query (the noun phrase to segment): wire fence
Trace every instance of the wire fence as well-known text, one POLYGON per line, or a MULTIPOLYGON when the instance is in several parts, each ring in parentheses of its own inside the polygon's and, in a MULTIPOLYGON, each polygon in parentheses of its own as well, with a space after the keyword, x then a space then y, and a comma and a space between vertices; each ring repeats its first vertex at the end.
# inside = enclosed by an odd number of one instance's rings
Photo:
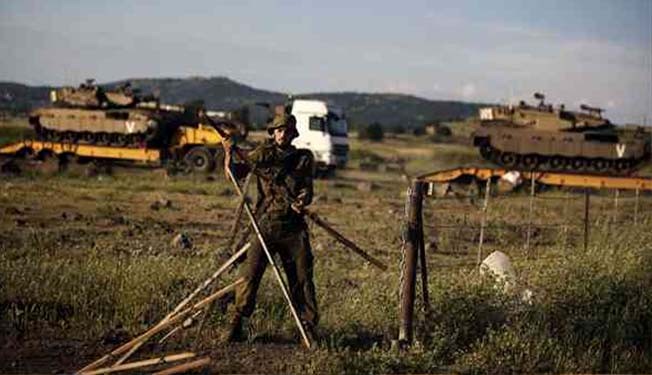
POLYGON ((623 227, 636 226, 652 229, 652 196, 637 191, 566 189, 543 190, 533 184, 527 191, 504 194, 493 192, 485 187, 484 191, 474 191, 469 194, 460 194, 458 190, 454 196, 426 197, 423 221, 428 247, 435 247, 439 253, 471 254, 477 250, 478 264, 487 249, 520 248, 533 254, 551 247, 569 249, 593 245, 595 241, 617 234, 623 227))

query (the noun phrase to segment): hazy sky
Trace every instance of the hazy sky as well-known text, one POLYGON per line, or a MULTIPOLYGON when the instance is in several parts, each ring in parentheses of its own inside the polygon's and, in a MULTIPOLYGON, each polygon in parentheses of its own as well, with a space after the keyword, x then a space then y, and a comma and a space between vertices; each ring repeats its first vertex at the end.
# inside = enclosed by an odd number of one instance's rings
POLYGON ((607 108, 607 116, 620 121, 652 121, 652 0, 606 0, 402 1, 367 0, 363 1, 190 1, 17 1, 0 0, 0 80, 39 84, 75 84, 91 76, 102 82, 133 77, 225 76, 258 88, 288 92, 339 91, 401 92, 437 99, 502 102, 512 99, 530 99, 534 91, 544 92, 553 103, 564 102, 572 108, 583 102, 607 108))

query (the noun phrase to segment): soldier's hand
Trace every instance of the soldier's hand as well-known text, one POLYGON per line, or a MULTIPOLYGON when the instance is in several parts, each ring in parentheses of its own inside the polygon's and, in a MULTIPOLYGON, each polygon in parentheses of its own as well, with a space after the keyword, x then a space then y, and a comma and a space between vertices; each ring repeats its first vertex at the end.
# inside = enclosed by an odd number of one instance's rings
POLYGON ((232 148, 234 144, 232 138, 222 138, 221 144, 226 154, 226 152, 228 152, 230 153, 232 148))
POLYGON ((305 203, 301 199, 297 199, 291 204, 291 208, 296 212, 302 214, 305 207, 305 203))
POLYGON ((227 146, 225 141, 223 141, 224 153, 224 172, 227 179, 227 180, 230 178, 229 173, 231 164, 232 154, 232 150, 231 148, 232 144, 229 140, 229 145, 227 146))

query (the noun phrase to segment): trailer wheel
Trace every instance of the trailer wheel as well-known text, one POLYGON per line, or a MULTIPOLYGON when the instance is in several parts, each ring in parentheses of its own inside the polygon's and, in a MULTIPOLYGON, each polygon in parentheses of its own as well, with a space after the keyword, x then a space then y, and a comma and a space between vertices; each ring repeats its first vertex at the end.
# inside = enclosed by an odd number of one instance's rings
POLYGON ((194 147, 187 152, 184 158, 185 163, 188 165, 191 171, 199 173, 209 173, 215 168, 215 164, 213 156, 209 150, 205 147, 194 147))

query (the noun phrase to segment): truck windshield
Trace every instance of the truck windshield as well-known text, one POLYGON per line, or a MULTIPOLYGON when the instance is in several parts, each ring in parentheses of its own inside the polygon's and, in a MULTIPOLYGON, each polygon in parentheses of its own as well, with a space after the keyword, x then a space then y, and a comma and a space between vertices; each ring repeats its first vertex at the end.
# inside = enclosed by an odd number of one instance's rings
POLYGON ((327 126, 329 134, 333 136, 347 137, 348 128, 346 119, 338 116, 333 113, 329 113, 327 116, 327 126))

